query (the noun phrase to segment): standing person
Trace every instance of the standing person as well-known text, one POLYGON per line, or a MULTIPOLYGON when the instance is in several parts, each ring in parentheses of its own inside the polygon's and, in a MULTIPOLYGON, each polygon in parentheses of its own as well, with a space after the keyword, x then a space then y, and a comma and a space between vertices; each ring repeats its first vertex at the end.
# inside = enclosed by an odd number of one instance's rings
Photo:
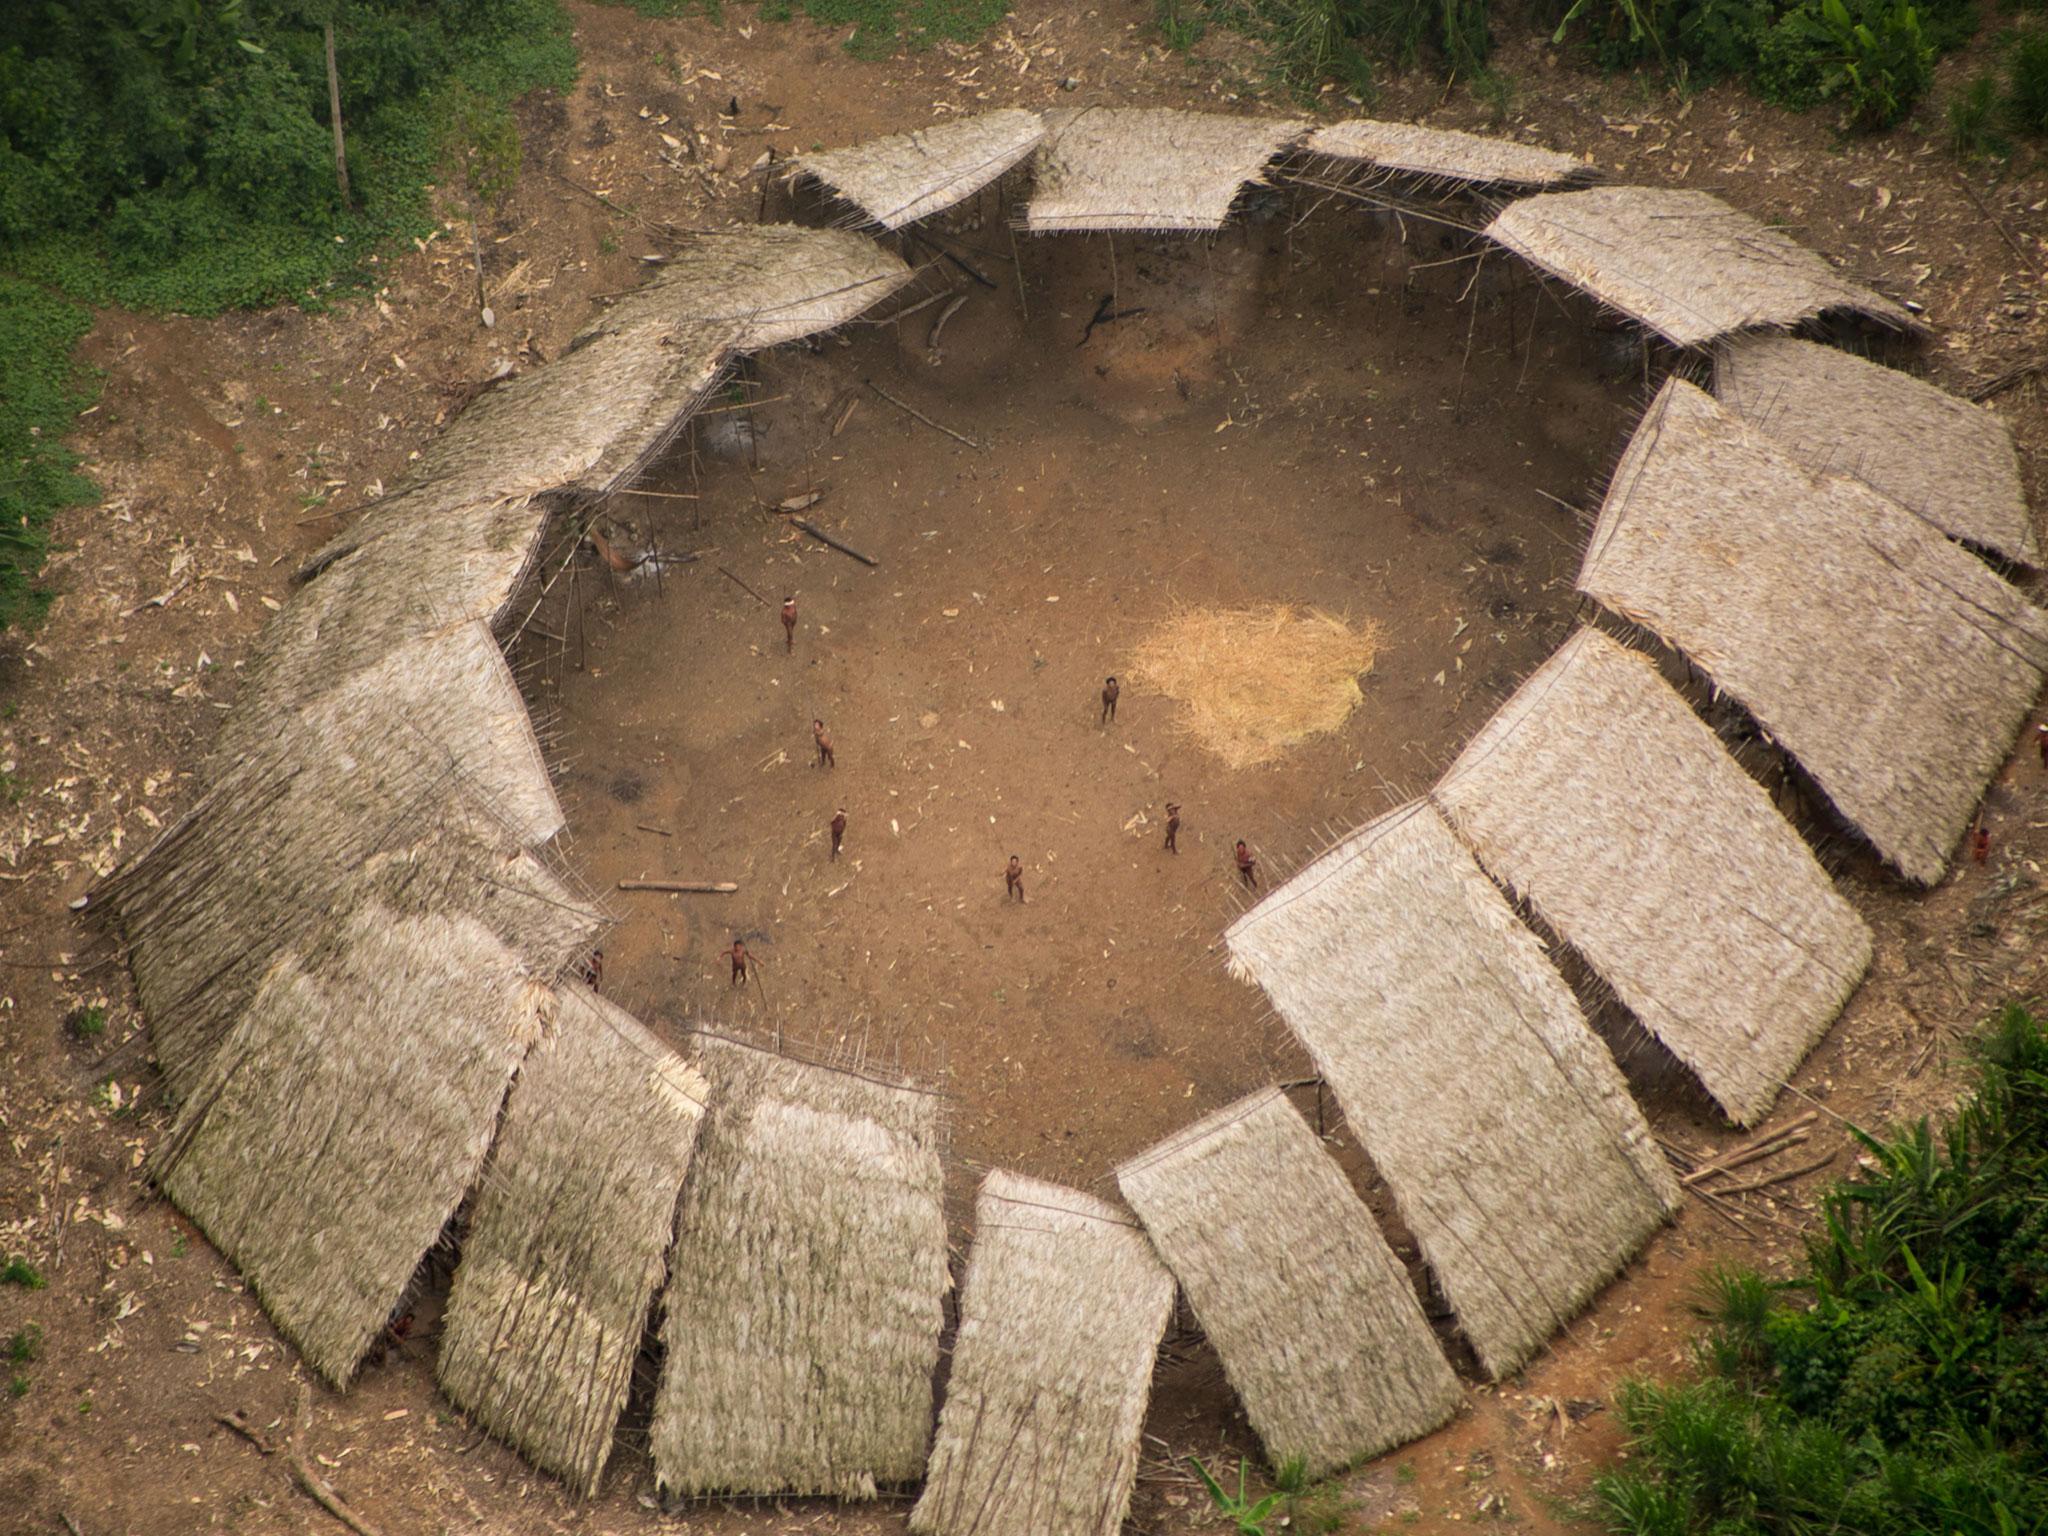
POLYGON ((1020 859, 1014 854, 1009 857, 1005 873, 1006 883, 1006 898, 1012 894, 1021 904, 1025 899, 1023 884, 1023 873, 1020 859))
POLYGON ((836 766, 832 741, 821 719, 814 718, 813 725, 814 739, 817 750, 817 766, 831 768, 836 766))
POLYGON ((843 838, 847 824, 847 813, 841 808, 835 812, 829 823, 831 842, 830 860, 836 861, 840 854, 843 838))
POLYGON ((780 611, 782 624, 785 630, 786 651, 793 651, 793 636, 797 621, 797 597, 793 594, 785 598, 780 611))
POLYGON ((1971 855, 1974 862, 1981 865, 1987 861, 1991 843, 1991 837, 1987 826, 1980 818, 1975 827, 1971 842, 1971 855))
POLYGON ((731 964, 731 985, 743 987, 747 978, 749 958, 743 939, 737 936, 733 940, 729 956, 731 964))
POLYGON ((584 969, 584 979, 593 992, 601 992, 604 967, 604 951, 600 948, 594 948, 590 953, 584 969))
POLYGON ((1258 883, 1254 858, 1244 840, 1240 839, 1236 843, 1234 852, 1236 867, 1241 880, 1247 888, 1257 889, 1258 883))
POLYGON ((1167 818, 1165 833, 1165 851, 1177 855, 1177 834, 1181 825, 1180 808, 1178 803, 1168 802, 1166 806, 1167 818))
POLYGON ((1120 687, 1116 677, 1112 675, 1106 678, 1101 694, 1101 716, 1099 724, 1104 725, 1115 722, 1117 701, 1120 694, 1120 687))
POLYGON ((2037 741, 2042 766, 2044 770, 2048 770, 2048 723, 2037 724, 2037 741))

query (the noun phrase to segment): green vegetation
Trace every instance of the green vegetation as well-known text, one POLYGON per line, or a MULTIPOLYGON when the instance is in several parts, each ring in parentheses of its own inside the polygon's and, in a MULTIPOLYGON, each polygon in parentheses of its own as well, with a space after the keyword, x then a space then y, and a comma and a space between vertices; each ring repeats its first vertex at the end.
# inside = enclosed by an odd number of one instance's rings
POLYGON ((92 394, 69 354, 91 323, 83 304, 117 303, 198 313, 284 302, 315 305, 369 280, 379 245, 432 228, 431 190, 451 159, 476 197, 496 201, 518 173, 518 135, 510 103, 530 88, 571 84, 576 61, 561 0, 21 0, 0 37, 0 629, 32 622, 48 601, 35 587, 56 511, 94 497, 60 440, 92 394), (348 165, 347 196, 337 174, 329 111, 325 27, 332 23, 348 165))
MULTIPOLYGON (((89 404, 95 389, 71 358, 72 348, 91 326, 89 313, 33 284, 0 274, 0 630, 34 622, 47 604, 47 596, 33 586, 48 549, 50 521, 59 508, 95 500, 93 485, 76 472, 76 458, 61 442, 75 414, 89 404)), ((0 186, 5 183, 6 167, 0 163, 0 186)))
POLYGON ((430 228, 429 195, 454 130, 499 139, 512 132, 508 102, 531 87, 571 83, 575 53, 557 0, 76 0, 23 7, 0 61, 0 266, 79 298, 201 313, 280 302, 318 302, 335 288, 363 282, 363 263, 380 241, 430 228), (345 201, 337 177, 329 119, 323 23, 333 20, 351 194, 345 201))
POLYGON ((1939 1138, 1925 1122, 1886 1142, 1858 1134, 1871 1166, 1827 1193, 1804 1275, 1781 1286, 1740 1271, 1714 1275, 1702 1311, 1712 1320, 1696 1379, 1669 1386, 1636 1382, 1619 1393, 1618 1409, 1632 1437, 1630 1466, 1599 1478, 1595 1491, 1607 1529, 1623 1536, 2011 1536, 2048 1531, 2048 1074, 2048 1032, 2017 1006, 1994 1021, 1977 1093, 1939 1138))
POLYGON ((45 1287, 46 1281, 42 1273, 25 1258, 17 1255, 8 1258, 4 1265, 0 1265, 0 1285, 9 1285, 30 1290, 39 1290, 45 1287))
POLYGON ((8 1337, 0 1351, 8 1362, 19 1365, 32 1364, 40 1355, 44 1331, 36 1324, 30 1323, 8 1337))
MULTIPOLYGON (((940 41, 975 42, 1009 12, 1011 0, 763 0, 759 12, 761 20, 786 22, 798 11, 824 27, 853 27, 845 46, 854 56, 865 59, 884 59, 902 46, 921 51, 940 41)), ((611 0, 629 5, 641 15, 656 17, 703 15, 718 24, 724 15, 721 0, 611 0)))
POLYGON ((107 1024, 106 1008, 96 1005, 77 1008, 66 1018, 66 1027, 73 1037, 82 1041, 91 1041, 104 1035, 107 1024))
POLYGON ((1248 1495, 1246 1489, 1248 1465, 1241 1457, 1237 1477, 1237 1489, 1234 1495, 1225 1490, 1199 1457, 1190 1456, 1188 1460, 1219 1514, 1232 1523, 1239 1536, 1266 1536, 1264 1522, 1273 1516, 1286 1495, 1277 1490, 1254 1501, 1248 1495))

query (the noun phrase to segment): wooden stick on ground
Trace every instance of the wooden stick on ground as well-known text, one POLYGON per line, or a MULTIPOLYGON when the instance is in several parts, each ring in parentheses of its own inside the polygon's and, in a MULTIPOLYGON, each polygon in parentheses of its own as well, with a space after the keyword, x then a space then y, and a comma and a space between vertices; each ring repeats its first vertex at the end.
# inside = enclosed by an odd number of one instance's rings
POLYGON ((217 1416, 218 1422, 245 1438, 264 1456, 280 1455, 300 1488, 332 1516, 360 1536, 380 1536, 379 1531, 351 1509, 325 1480, 311 1469, 300 1446, 310 1422, 310 1392, 302 1382, 299 1388, 298 1425, 294 1433, 281 1442, 273 1443, 239 1411, 217 1416))
POLYGON ((1683 1183, 1691 1184, 1768 1154, 1802 1133, 1818 1119, 1816 1112, 1806 1112, 1781 1126, 1723 1154, 1699 1160, 1698 1166, 1685 1176, 1683 1183))
POLYGON ((731 882, 661 880, 620 880, 616 886, 623 891, 647 891, 672 893, 727 894, 737 892, 738 884, 731 882))
POLYGON ((867 380, 868 387, 880 397, 918 421, 952 439, 977 450, 987 452, 985 445, 937 422, 928 416, 882 389, 871 380, 867 380))
POLYGON ((878 567, 878 561, 841 541, 804 519, 792 517, 788 520, 797 528, 830 547, 870 567, 878 567))
POLYGON ((757 592, 738 577, 721 565, 715 567, 719 572, 737 585, 765 606, 773 606, 757 592))
POLYGON ((1725 1186, 1713 1192, 1718 1196, 1724 1196, 1757 1191, 1816 1172, 1832 1163, 1837 1155, 1836 1149, 1813 1161, 1793 1168, 1742 1183, 1725 1186))
POLYGON ((643 823, 636 823, 636 829, 666 837, 670 837, 674 835, 672 831, 653 824, 643 823))

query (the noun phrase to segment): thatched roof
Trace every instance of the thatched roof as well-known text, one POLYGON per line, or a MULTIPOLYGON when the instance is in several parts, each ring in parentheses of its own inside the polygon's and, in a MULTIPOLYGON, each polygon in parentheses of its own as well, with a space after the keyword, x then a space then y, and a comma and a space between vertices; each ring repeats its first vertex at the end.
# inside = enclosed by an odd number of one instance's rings
POLYGON ((1033 232, 1105 230, 1210 230, 1222 227, 1241 188, 1263 179, 1268 163, 1300 135, 1302 124, 1285 120, 1234 117, 1169 109, 1135 108, 1089 108, 1046 115, 1046 139, 1038 151, 1033 192, 1024 227, 1033 232))
POLYGON ((320 621, 334 596, 352 585, 352 567, 344 567, 310 589, 266 631, 266 644, 214 743, 206 778, 215 780, 240 758, 340 752, 362 759, 375 757, 382 739, 400 736, 421 751, 444 755, 450 769, 527 845, 537 847, 551 840, 564 826, 563 814, 523 699, 489 627, 476 619, 411 637, 400 606, 357 608, 361 619, 394 618, 389 633, 356 631, 368 654, 354 657, 320 621))
POLYGON ((474 918, 400 914, 367 902, 312 949, 280 957, 197 1080, 151 1167, 171 1199, 245 1275, 273 1321, 322 1378, 345 1386, 483 1163, 511 1077, 553 1010, 553 993, 527 977, 513 955, 474 918))
POLYGON ((1833 348, 1786 336, 1758 335, 1732 339, 1717 352, 1713 391, 1723 404, 1770 437, 1810 472, 1853 475, 1955 537, 2018 560, 2038 565, 2040 552, 2010 431, 1997 415, 1918 379, 1833 348))
POLYGON ((288 949, 304 952, 366 899, 409 913, 464 914, 484 924, 536 976, 551 977, 594 941, 605 923, 603 914, 564 885, 464 785, 435 741, 365 719, 352 735, 345 717, 316 728, 302 720, 287 727, 274 753, 243 758, 217 776, 203 797, 136 860, 94 894, 114 915, 129 945, 130 962, 150 1025, 152 1050, 173 1091, 181 1094, 250 999, 274 958, 288 949))
POLYGON ((1490 223, 1485 234, 1537 266, 1682 346, 1700 345, 1733 331, 1756 327, 1788 327, 1830 311, 1852 311, 1902 330, 1918 324, 1902 306, 1840 276, 1822 257, 1707 193, 1673 188, 1619 186, 1537 195, 1511 203, 1490 223))
POLYGON ((927 1445, 947 1271, 938 1099, 930 1093, 705 1035, 700 1060, 714 1090, 679 1215, 662 1331, 666 1360, 655 1403, 651 1447, 659 1484, 683 1495, 797 1493, 859 1498, 917 1479, 927 1445))
POLYGON ((1233 974, 1261 985, 1309 1052, 1391 1192, 1486 1370, 1498 1378, 1519 1367, 1627 1261, 1678 1202, 1672 1176, 1618 1070, 1537 941, 1431 804, 1416 801, 1367 823, 1271 893, 1226 932, 1233 974))
POLYGON ((1870 957, 1870 933, 1766 795, 1647 660, 1594 629, 1581 629, 1532 675, 1471 742, 1431 793, 1489 870, 1580 952, 1641 1022, 1690 1067, 1733 1121, 1753 1123, 1854 990, 1870 957))
POLYGON ((1320 1477, 1435 1429, 1453 1414, 1464 1395, 1418 1302, 1410 1279, 1344 1175, 1278 1088, 1269 1088, 1221 1109, 1117 1169, 1118 1185, 1182 1286, 1275 1468, 1298 1456, 1311 1477, 1320 1477))
POLYGON ((907 133, 868 140, 849 147, 799 156, 792 162, 794 174, 813 177, 885 229, 894 229, 954 206, 1001 176, 1034 150, 1045 135, 1044 123, 1035 112, 1011 108, 951 120, 907 133))
POLYGON ((701 1076, 623 1010, 580 985, 563 987, 556 1026, 519 1071, 473 1212, 448 1307, 436 1374, 449 1397, 537 1464, 593 1494, 608 1456, 654 1293, 663 1279, 679 1196, 709 1089, 701 1076))
POLYGON ((1174 1283, 1135 1223, 1116 1207, 1071 1189, 997 1170, 982 1183, 949 1384, 922 1496, 910 1515, 910 1530, 926 1536, 1116 1536, 1128 1509, 1155 1357, 1173 1305, 1174 1283))
POLYGON ((2031 709, 2048 665, 2048 616, 1940 530, 1856 479, 1814 475, 1704 392, 1674 377, 1647 412, 1617 470, 1579 575, 1579 588, 1690 656, 1797 759, 1838 808, 1903 874, 1924 884, 1937 880, 2031 709))
POLYGON ((1360 119, 1327 124, 1311 133, 1303 146, 1311 154, 1371 164, 1379 168, 1436 179, 1494 185, 1539 187, 1564 185, 1588 178, 1592 165, 1572 155, 1496 137, 1405 123, 1360 119))
MULTIPOLYGON (((556 360, 481 396, 423 453, 408 487, 396 498, 373 508, 308 563, 314 573, 352 551, 396 540, 391 581, 403 580, 406 566, 425 599, 455 609, 455 588, 473 590, 489 576, 489 590, 508 593, 532 553, 527 539, 504 581, 496 561, 464 583, 427 582, 418 568, 422 561, 474 567, 484 553, 512 542, 495 529, 539 496, 568 489, 595 495, 613 489, 660 451, 733 356, 785 343, 845 323, 908 281, 910 269, 895 255, 851 232, 766 225, 698 238, 680 249, 656 278, 615 304, 556 360)), ((459 606, 465 617, 479 606, 471 597, 459 606)))

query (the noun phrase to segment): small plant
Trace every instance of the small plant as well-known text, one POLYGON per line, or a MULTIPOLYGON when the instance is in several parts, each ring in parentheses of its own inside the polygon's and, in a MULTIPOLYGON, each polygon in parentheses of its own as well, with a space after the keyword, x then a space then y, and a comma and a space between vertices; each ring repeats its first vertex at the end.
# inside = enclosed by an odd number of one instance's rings
POLYGON ((1494 69, 1481 69, 1468 78, 1468 88, 1473 98, 1487 108, 1489 126, 1498 129, 1513 111, 1518 92, 1516 84, 1511 76, 1494 69))
POLYGON ((607 232, 600 238, 598 249, 600 254, 608 256, 616 253, 619 249, 619 242, 612 233, 607 232))
POLYGON ((1190 51, 1206 31, 1206 19, 1183 0, 1160 0, 1157 12, 1157 22, 1164 41, 1169 48, 1184 54, 1190 51))
POLYGON ((82 1042, 94 1041, 104 1035, 107 1025, 107 1013, 103 1006, 94 1005, 75 1008, 66 1018, 66 1028, 73 1037, 82 1042))
POLYGON ((26 1397, 31 1388, 31 1379, 24 1374, 16 1374, 11 1377, 9 1384, 9 1393, 10 1397, 17 1400, 26 1397))
POLYGON ((1959 156, 1972 159, 2005 153, 2007 147, 1991 126, 1998 103, 1997 81, 1991 75, 1982 75, 1973 80, 1960 94, 1949 102, 1947 110, 1952 147, 1959 156))
POLYGON ((20 1256, 10 1256, 4 1265, 0 1265, 0 1285, 10 1285, 29 1290, 39 1290, 45 1287, 46 1281, 42 1273, 25 1258, 20 1256))
POLYGON ((2007 60, 2008 84, 2006 115, 2014 130, 2031 135, 2048 135, 2048 27, 2037 26, 2017 35, 2007 60))
POLYGON ((40 1326, 30 1322, 5 1340, 4 1351, 5 1358, 12 1364, 21 1365, 29 1364, 39 1358, 44 1335, 40 1326))
POLYGON ((1219 1513, 1233 1522, 1239 1536, 1267 1536, 1264 1524, 1286 1496, 1284 1492, 1273 1492, 1254 1502, 1249 1499, 1246 1489, 1248 1463, 1241 1457, 1238 1471, 1237 1490, 1234 1496, 1225 1491, 1199 1457, 1190 1456, 1188 1460, 1219 1513))

